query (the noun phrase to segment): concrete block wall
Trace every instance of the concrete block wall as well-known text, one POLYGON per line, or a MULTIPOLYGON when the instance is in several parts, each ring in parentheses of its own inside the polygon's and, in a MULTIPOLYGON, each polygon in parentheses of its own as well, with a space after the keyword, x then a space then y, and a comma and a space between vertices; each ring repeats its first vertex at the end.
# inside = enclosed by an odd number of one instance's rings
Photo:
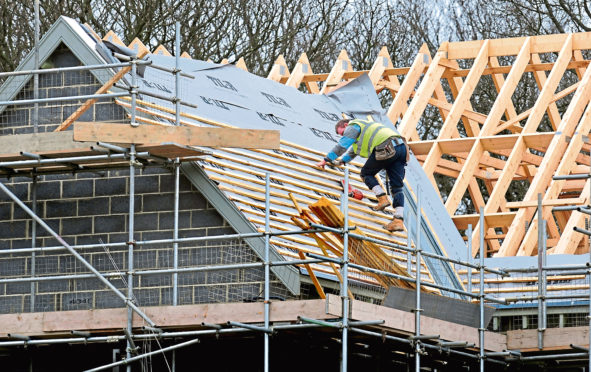
MULTIPOLYGON (((71 245, 128 242, 129 198, 129 171, 125 169, 101 172, 40 176, 37 182, 37 214, 71 245)), ((34 282, 2 282, 2 280, 32 276, 81 275, 91 273, 66 250, 36 253, 0 254, 0 313, 31 312, 31 292, 35 293, 33 311, 55 311, 100 308, 123 307, 123 302, 96 278, 78 278, 34 282)), ((173 238, 174 176, 169 169, 147 168, 136 171, 134 240, 139 241, 173 238)), ((187 273, 178 274, 178 304, 206 303, 251 300, 263 295, 263 267, 257 268, 187 273)), ((197 237, 233 234, 234 230, 185 178, 181 177, 180 192, 179 237, 197 237)), ((260 261, 243 241, 237 240, 179 244, 179 267, 189 267, 260 261)), ((0 251, 31 247, 32 219, 5 195, 0 192, 0 251)), ((93 93, 101 86, 93 75, 87 72, 65 72, 40 76, 40 97, 47 97, 93 93)), ((108 248, 77 248, 78 252, 99 271, 123 273, 108 279, 126 294, 125 282, 129 259, 127 246, 108 248)), ((172 273, 148 276, 136 276, 134 280, 135 296, 139 306, 172 305, 172 273)), ((138 270, 172 268, 173 262, 172 244, 135 246, 133 254, 133 267, 138 270)), ((33 132, 31 106, 11 106, 0 114, 0 136, 33 132)), ((58 102, 50 104, 40 104, 39 132, 54 130, 77 106, 58 102)), ((112 101, 96 103, 80 120, 95 121, 119 121, 127 119, 124 110, 112 101)), ((31 207, 33 185, 30 178, 14 178, 9 180, 1 179, 18 197, 31 207)), ((51 67, 73 66, 80 64, 70 51, 59 48, 50 59, 51 67)), ((58 246, 57 241, 38 225, 36 247, 58 246)), ((288 297, 287 290, 273 276, 271 286, 274 296, 288 297)), ((32 79, 15 99, 27 99, 32 97, 32 79)))
MULTIPOLYGON (((93 72, 87 71, 70 71, 45 74, 39 74, 39 99, 62 97, 68 97, 94 94, 102 85, 93 74, 97 76, 108 74, 105 70, 93 70, 93 72)), ((34 117, 33 104, 8 106, 0 115, 0 135, 20 134, 33 132, 34 117)), ((52 132, 79 107, 85 101, 63 101, 39 103, 38 132, 52 132)), ((78 121, 97 121, 122 122, 127 119, 127 115, 123 108, 109 100, 100 100, 92 106, 80 117, 78 121)), ((80 66, 80 61, 62 44, 43 65, 48 68, 80 66)), ((13 100, 22 100, 34 98, 32 77, 25 86, 13 100)))
MULTIPOLYGON (((128 242, 129 179, 127 170, 105 171, 103 176, 94 173, 56 176, 41 176, 37 183, 37 214, 71 245, 128 242)), ((262 267, 253 268, 180 273, 178 277, 178 304, 247 301, 263 296, 264 273, 262 267)), ((140 241, 173 238, 174 177, 171 171, 160 168, 148 168, 137 172, 136 181, 134 239, 140 241)), ((32 287, 35 292, 34 311, 53 311, 100 308, 123 307, 122 301, 96 278, 80 278, 36 282, 32 287)), ((179 207, 179 237, 201 237, 235 233, 233 229, 190 183, 186 178, 181 177, 179 207)), ((90 271, 65 250, 37 253, 34 259, 30 253, 0 254, 0 279, 29 277, 33 271, 39 276, 90 274, 90 271)), ((192 267, 238 263, 261 262, 249 246, 239 239, 229 239, 222 241, 203 241, 179 244, 179 267, 192 267)), ((0 250, 9 250, 31 247, 31 218, 5 195, 0 195, 0 250)), ((128 265, 128 249, 126 245, 121 247, 76 248, 78 252, 100 272, 120 272, 121 276, 110 277, 110 281, 125 293, 127 286, 124 281, 128 265)), ((140 306, 172 305, 172 274, 158 274, 134 277, 135 298, 140 306)), ((136 245, 133 254, 134 270, 173 268, 173 254, 172 243, 153 245, 136 245)), ((0 283, 0 313, 30 312, 31 283, 0 283)), ((30 179, 13 179, 6 185, 30 207, 33 185, 30 179)), ((37 225, 36 247, 54 247, 60 244, 46 231, 37 225)), ((273 296, 288 297, 287 290, 273 277, 272 282, 273 296)))

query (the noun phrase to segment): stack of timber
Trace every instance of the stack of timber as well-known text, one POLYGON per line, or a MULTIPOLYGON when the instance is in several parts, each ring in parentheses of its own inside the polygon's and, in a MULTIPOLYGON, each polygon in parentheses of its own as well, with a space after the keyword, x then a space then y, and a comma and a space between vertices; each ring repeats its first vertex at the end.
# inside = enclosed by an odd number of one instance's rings
MULTIPOLYGON (((378 245, 368 241, 352 237, 349 237, 348 244, 348 253, 352 263, 404 276, 409 276, 403 267, 390 258, 378 245)), ((319 201, 309 206, 309 208, 323 225, 336 228, 344 228, 344 216, 340 210, 325 198, 321 198, 319 201)), ((337 233, 331 233, 322 234, 328 238, 324 240, 319 244, 328 249, 339 257, 343 257, 343 236, 337 233)), ((387 289, 391 286, 407 288, 415 288, 413 283, 374 273, 369 273, 380 285, 387 289)), ((312 220, 309 213, 302 213, 300 217, 308 223, 317 221, 312 220)), ((357 235, 364 236, 363 232, 356 227, 352 232, 357 235)))

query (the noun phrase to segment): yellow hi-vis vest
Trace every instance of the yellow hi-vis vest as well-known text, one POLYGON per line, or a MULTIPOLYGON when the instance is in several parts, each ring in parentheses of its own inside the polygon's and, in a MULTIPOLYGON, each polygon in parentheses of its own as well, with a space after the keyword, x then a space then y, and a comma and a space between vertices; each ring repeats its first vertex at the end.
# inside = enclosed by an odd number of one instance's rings
POLYGON ((380 123, 357 119, 349 121, 349 125, 355 124, 359 126, 361 130, 360 134, 353 146, 353 150, 355 154, 365 158, 368 158, 376 146, 382 143, 387 139, 391 137, 401 137, 398 133, 380 123))

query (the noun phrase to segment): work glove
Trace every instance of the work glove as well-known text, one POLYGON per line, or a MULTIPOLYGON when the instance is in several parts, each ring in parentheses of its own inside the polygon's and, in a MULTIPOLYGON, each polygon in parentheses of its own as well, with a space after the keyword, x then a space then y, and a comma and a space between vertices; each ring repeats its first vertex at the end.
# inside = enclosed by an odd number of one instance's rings
POLYGON ((325 157, 323 160, 315 164, 315 167, 320 169, 324 169, 327 163, 333 164, 331 160, 330 159, 325 157))
POLYGON ((326 164, 326 162, 327 161, 323 160, 317 163, 315 163, 314 167, 321 169, 325 169, 324 168, 326 164))

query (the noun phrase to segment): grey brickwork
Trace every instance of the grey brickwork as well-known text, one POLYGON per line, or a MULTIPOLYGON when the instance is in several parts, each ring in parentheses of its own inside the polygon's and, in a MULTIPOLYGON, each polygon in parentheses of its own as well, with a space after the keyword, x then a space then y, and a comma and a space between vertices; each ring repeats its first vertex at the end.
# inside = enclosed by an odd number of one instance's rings
MULTIPOLYGON (((70 244, 77 245, 128 241, 129 183, 128 169, 99 172, 40 176, 37 182, 37 214, 70 244)), ((136 171, 135 222, 135 241, 173 238, 174 176, 168 168, 147 168, 136 171)), ((185 304, 256 300, 263 295, 263 268, 216 271, 181 273, 178 280, 178 303, 185 304)), ((58 311, 118 307, 123 307, 123 302, 95 278, 38 281, 34 286, 34 311, 58 311)), ((181 176, 180 188, 179 237, 199 237, 236 233, 191 183, 181 176)), ((179 268, 261 261, 242 240, 228 240, 179 244, 179 268)), ((0 197, 0 251, 31 247, 31 218, 3 193, 0 197)), ((40 98, 93 93, 101 86, 90 72, 64 72, 40 76, 40 98)), ((140 306, 172 305, 172 273, 134 277, 135 299, 140 306)), ((77 249, 100 272, 121 272, 121 277, 108 279, 126 294, 127 246, 116 248, 77 249)), ((89 270, 65 251, 37 253, 35 259, 35 274, 42 276, 88 274, 89 270)), ((135 245, 133 261, 135 270, 173 268, 172 243, 146 246, 135 245)), ((31 300, 31 284, 27 283, 0 283, 0 313, 29 312, 31 300)), ((0 136, 33 132, 31 106, 10 106, 0 114, 0 136)), ((30 253, 0 255, 0 279, 31 276, 33 260, 30 253)), ((78 106, 69 103, 59 102, 50 104, 40 104, 39 132, 52 131, 78 106)), ((88 121, 123 121, 127 115, 120 106, 108 101, 96 104, 79 120, 88 121)), ((32 186, 30 178, 0 179, 31 208, 32 186)), ((80 64, 68 50, 58 49, 47 67, 72 66, 80 64)), ((57 241, 38 226, 36 246, 57 246, 57 241)), ((288 290, 272 276, 273 296, 287 297, 288 290)), ((14 99, 32 99, 32 81, 14 99)))

